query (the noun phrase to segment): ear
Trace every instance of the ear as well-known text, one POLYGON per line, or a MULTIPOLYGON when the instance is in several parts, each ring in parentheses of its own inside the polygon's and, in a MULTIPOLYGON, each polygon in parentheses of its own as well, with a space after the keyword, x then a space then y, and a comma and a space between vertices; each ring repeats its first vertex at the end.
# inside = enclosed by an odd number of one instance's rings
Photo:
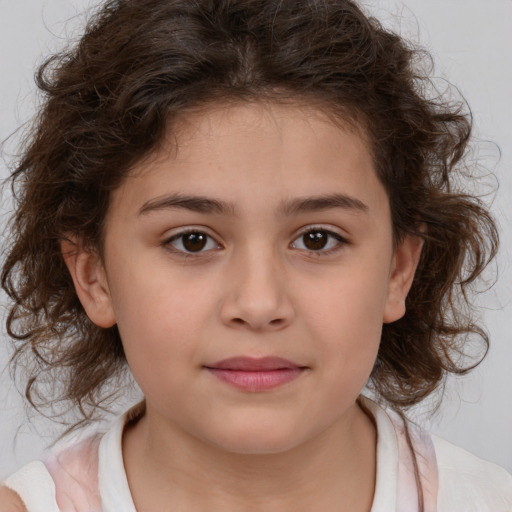
POLYGON ((86 313, 92 322, 100 327, 107 328, 112 327, 116 322, 115 315, 113 309, 106 275, 103 264, 99 255, 94 249, 85 248, 79 241, 71 239, 61 241, 61 251, 65 262, 70 273, 79 299, 86 313))
POLYGON ((393 258, 386 302, 383 319, 383 323, 391 323, 403 317, 406 311, 405 301, 411 287, 420 257, 423 244, 423 239, 418 236, 410 235, 406 235, 395 250, 393 258))

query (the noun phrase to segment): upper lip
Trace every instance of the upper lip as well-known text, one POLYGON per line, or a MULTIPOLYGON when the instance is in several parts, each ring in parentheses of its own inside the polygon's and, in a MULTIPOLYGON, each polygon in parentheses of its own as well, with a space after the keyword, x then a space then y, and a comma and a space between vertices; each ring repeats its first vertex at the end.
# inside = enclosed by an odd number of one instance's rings
POLYGON ((280 357, 275 357, 271 356, 258 358, 242 356, 225 359, 217 362, 210 365, 206 365, 207 368, 224 370, 247 371, 269 371, 283 369, 293 369, 302 368, 302 366, 280 357))

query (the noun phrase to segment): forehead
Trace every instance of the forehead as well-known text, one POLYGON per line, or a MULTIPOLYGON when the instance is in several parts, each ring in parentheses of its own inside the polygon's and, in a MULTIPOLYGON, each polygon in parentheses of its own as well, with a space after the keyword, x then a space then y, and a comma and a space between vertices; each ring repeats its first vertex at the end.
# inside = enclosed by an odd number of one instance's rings
POLYGON ((228 201, 239 203, 239 208, 264 207, 287 198, 343 193, 361 196, 361 200, 372 204, 382 201, 382 191, 374 170, 373 159, 363 129, 351 122, 335 121, 320 109, 301 104, 279 104, 262 102, 218 106, 199 110, 175 121, 157 149, 134 167, 127 182, 137 182, 130 190, 115 191, 114 196, 136 195, 139 203, 165 193, 182 193, 224 198, 228 201))

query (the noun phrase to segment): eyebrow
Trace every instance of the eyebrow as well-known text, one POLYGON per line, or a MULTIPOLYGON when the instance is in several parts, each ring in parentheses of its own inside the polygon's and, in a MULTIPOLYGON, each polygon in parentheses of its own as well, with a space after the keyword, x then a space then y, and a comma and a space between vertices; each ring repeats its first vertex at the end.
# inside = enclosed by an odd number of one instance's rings
POLYGON ((363 213, 369 210, 368 206, 358 199, 345 194, 331 194, 329 195, 324 195, 311 197, 299 198, 283 202, 279 209, 279 213, 284 216, 290 216, 299 213, 312 212, 333 209, 337 208, 350 211, 363 213))
MULTIPOLYGON (((199 213, 206 214, 214 213, 215 214, 236 216, 236 209, 234 204, 220 200, 201 196, 192 196, 177 194, 173 194, 146 201, 139 211, 139 215, 147 214, 154 211, 172 209, 183 209, 199 213)), ((278 215, 283 216, 291 216, 295 214, 320 211, 339 208, 345 210, 357 213, 362 213, 367 212, 369 208, 359 199, 343 194, 330 194, 325 195, 292 199, 282 202, 278 209, 278 215)))
POLYGON ((222 201, 202 196, 187 196, 179 194, 171 194, 171 195, 160 197, 148 201, 139 209, 139 215, 145 214, 154 211, 170 209, 184 209, 195 212, 205 214, 212 213, 235 216, 235 209, 233 204, 222 201))

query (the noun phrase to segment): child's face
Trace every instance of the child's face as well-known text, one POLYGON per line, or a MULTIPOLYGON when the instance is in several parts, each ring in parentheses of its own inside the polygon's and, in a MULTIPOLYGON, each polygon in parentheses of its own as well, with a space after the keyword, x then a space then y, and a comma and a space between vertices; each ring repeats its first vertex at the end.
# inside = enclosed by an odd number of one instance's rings
POLYGON ((355 402, 369 376, 378 353, 382 324, 400 318, 421 244, 409 237, 395 250, 387 194, 376 176, 369 150, 360 135, 330 124, 318 111, 304 108, 252 104, 213 110, 187 118, 178 132, 179 151, 168 145, 138 167, 113 195, 106 221, 104 265, 86 255, 74 275, 80 297, 92 320, 105 327, 117 322, 130 368, 146 396, 148 417, 227 450, 244 453, 278 452, 296 446, 337 425, 349 422, 358 409, 355 402), (290 362, 284 371, 271 366, 245 368, 239 361, 218 362, 238 358, 282 358, 290 362))

